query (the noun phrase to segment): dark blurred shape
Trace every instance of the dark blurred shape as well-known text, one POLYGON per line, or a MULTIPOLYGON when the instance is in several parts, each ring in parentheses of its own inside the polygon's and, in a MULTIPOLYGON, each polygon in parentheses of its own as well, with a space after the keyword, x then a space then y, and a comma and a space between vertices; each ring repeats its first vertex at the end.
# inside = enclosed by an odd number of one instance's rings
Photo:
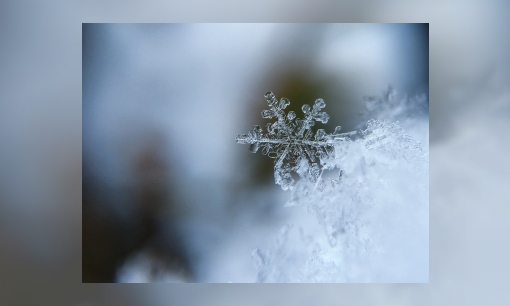
POLYGON ((161 155, 161 139, 154 134, 144 144, 133 158, 132 163, 134 178, 129 186, 109 186, 102 182, 87 171, 88 167, 86 160, 83 165, 83 247, 83 282, 115 282, 118 270, 130 256, 142 251, 149 252, 154 258, 170 267, 176 267, 175 270, 189 278, 186 257, 176 235, 161 232, 170 228, 164 222, 172 221, 171 211, 165 211, 172 206, 171 196, 168 191, 169 181, 168 173, 169 169, 161 155), (116 212, 111 208, 120 205, 132 206, 125 216, 116 212))
MULTIPOLYGON (((172 223, 176 220, 176 205, 171 167, 168 163, 168 154, 165 150, 166 141, 160 130, 152 128, 146 129, 130 121, 130 125, 137 136, 129 134, 115 135, 123 140, 110 146, 123 155, 114 157, 123 161, 123 175, 114 179, 107 178, 110 170, 97 165, 97 158, 103 158, 109 148, 95 142, 90 130, 94 128, 95 111, 98 103, 97 95, 105 90, 102 85, 110 79, 112 74, 123 68, 126 52, 112 41, 111 28, 103 24, 83 24, 83 58, 83 192, 82 215, 83 224, 82 241, 82 282, 117 282, 119 269, 138 254, 150 254, 149 259, 156 264, 152 267, 155 277, 161 267, 167 274, 175 270, 187 280, 192 279, 189 266, 181 239, 172 223)), ((141 29, 159 30, 158 26, 145 26, 141 29)))
MULTIPOLYGON (((126 222, 121 219, 115 214, 108 211, 106 207, 108 203, 105 195, 100 196, 100 191, 106 187, 93 182, 84 171, 83 180, 82 225, 82 258, 83 262, 82 271, 83 282, 95 282, 99 283, 114 282, 117 270, 131 253, 141 248, 144 243, 155 233, 155 225, 151 219, 149 212, 142 207, 140 207, 142 215, 133 222, 126 222), (99 194, 94 196, 94 192, 99 194)), ((87 166, 84 162, 84 170, 87 166)))

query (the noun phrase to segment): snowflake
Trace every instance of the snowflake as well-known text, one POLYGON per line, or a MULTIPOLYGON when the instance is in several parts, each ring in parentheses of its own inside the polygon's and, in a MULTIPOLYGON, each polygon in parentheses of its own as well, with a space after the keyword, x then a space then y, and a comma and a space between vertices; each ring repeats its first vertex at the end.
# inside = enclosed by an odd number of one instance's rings
POLYGON ((334 145, 346 139, 349 133, 340 134, 341 127, 337 126, 332 134, 327 134, 324 129, 318 129, 314 136, 311 128, 317 120, 325 124, 329 119, 329 114, 320 111, 326 105, 323 99, 317 99, 312 108, 307 104, 303 105, 302 110, 304 114, 304 119, 296 119, 296 114, 292 111, 285 115, 284 109, 291 103, 286 97, 278 101, 272 92, 266 92, 265 97, 270 110, 262 110, 262 117, 269 119, 276 117, 277 121, 266 125, 267 133, 264 134, 262 128, 256 124, 249 133, 238 135, 235 140, 241 144, 250 144, 250 151, 255 154, 260 148, 263 154, 275 159, 275 183, 280 185, 285 190, 294 186, 295 181, 291 174, 293 172, 297 173, 301 179, 317 182, 321 175, 324 167, 327 167, 326 161, 334 152, 334 145))

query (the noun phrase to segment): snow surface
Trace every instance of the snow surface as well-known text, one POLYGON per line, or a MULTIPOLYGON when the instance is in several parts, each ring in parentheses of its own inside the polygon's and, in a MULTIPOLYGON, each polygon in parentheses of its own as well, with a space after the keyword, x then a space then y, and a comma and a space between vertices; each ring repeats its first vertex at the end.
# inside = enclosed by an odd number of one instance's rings
MULTIPOLYGON (((311 167, 306 157, 310 155, 306 147, 295 156, 300 179, 292 189, 292 196, 287 206, 299 206, 281 229, 274 244, 267 249, 254 248, 252 257, 258 269, 257 282, 428 282, 429 268, 429 191, 428 151, 422 149, 419 143, 406 133, 398 121, 392 122, 377 119, 369 119, 365 128, 350 134, 334 144, 334 154, 321 156, 321 171, 331 172, 330 179, 322 172, 318 179, 308 174, 311 167)), ((418 98, 419 103, 410 103, 418 100, 399 97, 391 87, 380 99, 366 99, 367 114, 390 120, 403 119, 406 125, 414 128, 414 134, 427 135, 428 119, 423 96, 418 98), (422 125, 413 123, 422 120, 422 125)), ((283 166, 275 162, 275 173, 283 166)), ((277 184, 287 184, 277 180, 277 184)))

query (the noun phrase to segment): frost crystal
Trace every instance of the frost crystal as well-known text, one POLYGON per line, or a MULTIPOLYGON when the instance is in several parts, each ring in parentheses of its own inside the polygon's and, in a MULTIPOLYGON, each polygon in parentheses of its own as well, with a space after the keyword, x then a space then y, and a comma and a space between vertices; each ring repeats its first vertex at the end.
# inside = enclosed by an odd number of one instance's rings
POLYGON ((266 124, 267 133, 263 133, 262 128, 256 124, 249 133, 238 135, 235 140, 241 144, 250 144, 250 151, 255 154, 260 148, 263 154, 275 159, 275 183, 280 185, 285 190, 294 186, 295 181, 290 173, 296 172, 301 178, 313 182, 317 182, 325 165, 325 160, 334 153, 334 145, 345 140, 349 134, 340 134, 341 127, 337 126, 332 134, 328 134, 322 129, 318 129, 314 136, 311 128, 317 120, 325 124, 329 119, 329 115, 321 110, 326 105, 323 99, 317 99, 312 107, 306 103, 302 108, 304 119, 296 119, 296 114, 291 110, 287 115, 283 110, 291 103, 286 97, 278 101, 272 92, 266 92, 265 97, 270 109, 262 111, 262 117, 267 119, 276 118, 277 122, 266 124))
POLYGON ((331 135, 319 129, 314 136, 310 128, 316 121, 326 122, 328 117, 321 109, 326 105, 322 99, 318 99, 313 108, 303 105, 304 119, 295 119, 296 115, 292 112, 286 114, 282 111, 289 103, 284 97, 278 104, 272 93, 265 94, 271 109, 261 112, 264 118, 276 117, 278 121, 268 124, 268 133, 263 135, 261 127, 256 126, 249 134, 237 136, 237 142, 250 144, 252 153, 262 147, 263 153, 275 158, 275 181, 284 189, 292 188, 290 201, 285 205, 299 207, 293 220, 296 224, 285 224, 277 236, 274 244, 265 249, 254 248, 252 258, 258 272, 256 282, 428 282, 429 182, 428 144, 423 150, 420 143, 409 132, 420 137, 427 135, 428 127, 427 99, 425 95, 409 98, 399 98, 391 88, 383 98, 366 98, 367 113, 363 116, 370 118, 356 131, 341 134, 338 126, 331 135), (291 176, 293 171, 302 179, 294 183, 291 176))

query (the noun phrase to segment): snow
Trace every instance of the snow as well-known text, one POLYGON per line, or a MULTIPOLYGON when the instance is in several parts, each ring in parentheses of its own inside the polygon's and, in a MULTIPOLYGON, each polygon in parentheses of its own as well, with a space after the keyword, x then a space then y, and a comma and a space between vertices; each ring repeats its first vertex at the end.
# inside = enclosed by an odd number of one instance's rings
MULTIPOLYGON (((282 107, 278 107, 273 93, 266 93, 271 111, 262 112, 264 118, 279 117, 275 125, 268 124, 268 135, 262 135, 262 130, 257 125, 250 134, 237 136, 238 143, 250 143, 257 146, 253 153, 262 145, 266 151, 276 151, 275 166, 275 182, 285 190, 291 188, 291 199, 285 206, 298 206, 306 212, 299 217, 291 217, 281 229, 274 244, 267 251, 255 247, 251 256, 258 269, 257 282, 428 282, 429 253, 429 195, 428 152, 420 148, 420 143, 407 134, 398 121, 393 122, 377 119, 369 119, 365 129, 339 135, 339 126, 332 135, 320 128, 315 135, 315 141, 310 139, 313 119, 320 120, 324 115, 317 112, 326 105, 322 99, 317 99, 312 113, 308 105, 302 106, 306 116, 304 122, 296 124, 286 118, 282 109, 289 104, 282 97, 282 107), (290 171, 295 171, 301 178, 296 184, 290 175, 290 171), (331 171, 335 174, 330 178, 323 177, 324 171, 331 171), (320 162, 314 162, 316 156, 320 158, 320 162), (282 179, 282 173, 286 176, 289 180, 282 179), (303 137, 305 129, 309 132, 303 137)), ((393 121, 397 119, 403 120, 410 127, 414 121, 428 121, 423 94, 415 98, 399 97, 394 89, 390 88, 382 97, 366 99, 366 115, 393 121)), ((426 134, 426 130, 414 130, 418 134, 426 134)), ((423 129, 427 124, 416 125, 423 129)))

